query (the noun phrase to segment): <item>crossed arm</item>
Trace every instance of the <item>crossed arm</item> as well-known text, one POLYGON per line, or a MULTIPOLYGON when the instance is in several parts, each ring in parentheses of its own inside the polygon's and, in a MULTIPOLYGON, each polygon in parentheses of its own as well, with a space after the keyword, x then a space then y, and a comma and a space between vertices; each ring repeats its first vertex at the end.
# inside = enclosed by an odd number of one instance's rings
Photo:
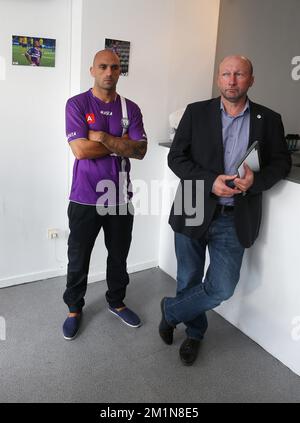
POLYGON ((127 135, 120 137, 114 137, 102 131, 93 131, 89 130, 88 139, 80 138, 69 143, 73 153, 78 160, 100 158, 114 153, 123 157, 139 159, 140 160, 144 158, 147 150, 147 141, 133 141, 129 139, 127 135))

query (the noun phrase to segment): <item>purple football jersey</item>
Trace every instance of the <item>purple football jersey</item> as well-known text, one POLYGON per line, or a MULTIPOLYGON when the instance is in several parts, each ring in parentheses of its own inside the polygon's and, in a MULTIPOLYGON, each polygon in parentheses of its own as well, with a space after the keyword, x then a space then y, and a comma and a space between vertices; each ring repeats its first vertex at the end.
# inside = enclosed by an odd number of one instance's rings
MULTIPOLYGON (((127 203, 132 198, 132 193, 129 188, 130 184, 129 174, 130 168, 130 162, 128 158, 123 158, 113 154, 101 158, 93 159, 85 159, 79 160, 75 159, 73 171, 73 178, 70 196, 70 200, 81 204, 92 205, 114 205, 127 203)), ((80 138, 88 138, 88 130, 103 131, 115 137, 121 137, 123 132, 122 121, 122 113, 121 100, 119 94, 114 102, 106 103, 95 97, 90 89, 88 91, 71 98, 67 101, 66 108, 66 131, 68 143, 80 138)), ((133 102, 127 99, 126 102, 128 117, 128 128, 126 132, 131 140, 136 141, 147 140, 143 125, 142 115, 138 106, 133 102)))

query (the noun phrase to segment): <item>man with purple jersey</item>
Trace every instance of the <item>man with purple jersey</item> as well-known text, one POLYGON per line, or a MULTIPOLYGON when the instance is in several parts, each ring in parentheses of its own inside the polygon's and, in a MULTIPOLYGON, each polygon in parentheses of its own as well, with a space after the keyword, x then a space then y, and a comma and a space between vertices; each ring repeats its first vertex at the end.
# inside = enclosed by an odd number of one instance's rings
POLYGON ((39 41, 37 40, 34 41, 34 46, 29 48, 25 53, 25 56, 29 63, 33 66, 39 66, 41 61, 42 55, 41 47, 39 41))
POLYGON ((68 262, 67 284, 63 299, 70 310, 63 326, 64 339, 73 340, 79 329, 86 290, 90 258, 95 241, 101 228, 103 228, 106 247, 108 251, 106 276, 108 288, 106 295, 109 310, 131 327, 139 327, 141 322, 138 316, 123 303, 129 278, 126 268, 126 262, 131 240, 133 221, 129 175, 130 167, 129 158, 143 159, 147 150, 147 140, 144 129, 141 111, 135 103, 117 94, 116 87, 120 74, 120 61, 117 55, 109 50, 102 50, 96 54, 90 71, 94 81, 93 88, 68 100, 66 107, 66 130, 69 144, 75 157, 72 186, 68 211, 70 234, 68 242, 68 262))

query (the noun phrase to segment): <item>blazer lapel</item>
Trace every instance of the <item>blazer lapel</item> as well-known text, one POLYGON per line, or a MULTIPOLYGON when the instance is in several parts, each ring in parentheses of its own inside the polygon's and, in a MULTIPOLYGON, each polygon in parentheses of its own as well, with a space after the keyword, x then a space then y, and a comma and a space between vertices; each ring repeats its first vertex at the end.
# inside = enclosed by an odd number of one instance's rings
POLYGON ((216 156, 218 161, 218 166, 220 169, 221 173, 224 173, 224 150, 223 145, 222 124, 221 117, 220 104, 221 98, 219 97, 212 101, 210 105, 211 111, 210 115, 211 123, 210 121, 211 135, 211 141, 213 144, 216 152, 216 156))
POLYGON ((257 141, 261 142, 262 140, 264 116, 264 115, 260 107, 256 104, 250 101, 249 100, 250 108, 250 124, 249 139, 248 148, 253 142, 257 141))

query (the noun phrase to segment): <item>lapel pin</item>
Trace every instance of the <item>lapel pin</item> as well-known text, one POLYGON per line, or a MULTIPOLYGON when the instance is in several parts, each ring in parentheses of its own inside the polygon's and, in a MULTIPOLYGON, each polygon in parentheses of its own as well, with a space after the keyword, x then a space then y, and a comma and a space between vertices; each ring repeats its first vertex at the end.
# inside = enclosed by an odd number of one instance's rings
POLYGON ((257 116, 258 119, 261 119, 262 117, 259 113, 257 116))

